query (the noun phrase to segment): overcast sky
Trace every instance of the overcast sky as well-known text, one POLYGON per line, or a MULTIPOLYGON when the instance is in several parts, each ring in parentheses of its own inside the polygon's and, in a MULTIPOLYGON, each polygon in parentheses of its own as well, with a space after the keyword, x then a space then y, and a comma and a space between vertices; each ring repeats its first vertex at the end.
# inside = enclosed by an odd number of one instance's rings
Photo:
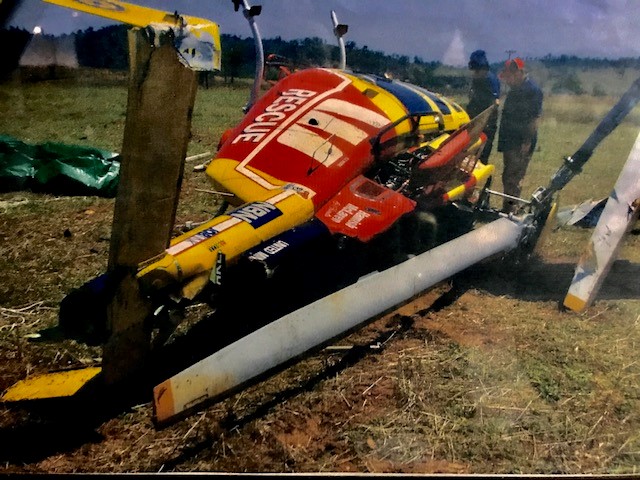
MULTIPOLYGON (((420 57, 424 60, 437 60, 454 65, 465 65, 471 51, 480 48, 485 49, 491 62, 505 60, 507 50, 516 50, 516 55, 531 57, 565 54, 583 56, 616 58, 640 56, 640 0, 356 0, 250 0, 264 7, 257 24, 264 38, 281 37, 287 40, 316 36, 332 43, 336 42, 331 29, 330 10, 335 10, 340 21, 350 26, 345 40, 355 41, 358 46, 389 53, 420 57)), ((30 29, 39 24, 45 33, 57 34, 68 33, 91 26, 95 28, 114 23, 35 0, 24 0, 10 23, 30 29)), ((234 12, 232 0, 138 0, 138 4, 212 19, 220 25, 221 33, 252 36, 248 24, 240 12, 234 12)))

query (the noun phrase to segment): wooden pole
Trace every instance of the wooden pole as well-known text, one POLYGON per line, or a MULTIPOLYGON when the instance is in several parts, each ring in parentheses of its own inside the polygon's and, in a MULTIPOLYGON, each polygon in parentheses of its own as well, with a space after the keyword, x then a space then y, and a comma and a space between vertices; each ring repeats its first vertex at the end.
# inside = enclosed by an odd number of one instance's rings
POLYGON ((135 275, 139 263, 161 253, 168 246, 175 217, 190 131, 191 119, 197 86, 196 73, 180 63, 173 45, 168 40, 156 48, 152 45, 144 30, 134 29, 129 32, 130 60, 130 77, 120 176, 112 230, 108 271, 122 273, 124 277, 107 311, 110 334, 103 351, 103 372, 106 385, 119 383, 145 366, 150 350, 150 330, 145 324, 151 307, 139 290, 135 275))

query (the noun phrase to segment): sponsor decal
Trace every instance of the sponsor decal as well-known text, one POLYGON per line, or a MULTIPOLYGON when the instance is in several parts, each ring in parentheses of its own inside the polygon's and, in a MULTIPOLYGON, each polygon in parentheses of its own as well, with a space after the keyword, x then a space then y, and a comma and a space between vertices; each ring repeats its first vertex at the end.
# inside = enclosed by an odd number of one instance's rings
POLYGON ((226 256, 222 253, 218 252, 215 265, 211 272, 210 276, 210 280, 214 285, 221 286, 225 275, 226 265, 226 256))
POLYGON ((357 206, 349 203, 343 207, 336 213, 332 216, 331 220, 335 223, 340 223, 347 217, 352 215, 360 209, 357 206))
POLYGON ((372 215, 371 214, 361 209, 357 206, 349 203, 343 207, 331 217, 331 221, 335 223, 342 223, 345 219, 350 218, 344 223, 348 228, 355 229, 365 219, 372 215))
POLYGON ((213 252, 217 250, 223 246, 226 245, 226 241, 222 240, 212 245, 208 248, 210 252, 213 252))
POLYGON ((361 221, 365 219, 370 216, 370 214, 362 210, 360 210, 354 214, 346 223, 346 226, 353 229, 357 228, 361 221))
POLYGON ((230 213, 229 215, 250 224, 253 228, 257 228, 269 222, 282 215, 282 211, 270 203, 266 202, 253 202, 237 209, 230 213))
POLYGON ((289 246, 289 244, 283 240, 279 240, 265 247, 260 251, 256 252, 248 258, 252 260, 262 261, 266 260, 268 257, 277 253, 289 246))
POLYGON ((178 254, 179 253, 210 238, 219 233, 219 230, 212 227, 208 228, 191 236, 186 238, 179 243, 167 249, 166 252, 172 255, 178 254))
POLYGON ((302 197, 302 198, 307 199, 311 198, 315 195, 314 191, 302 185, 293 183, 290 183, 283 186, 283 190, 293 191, 302 197))

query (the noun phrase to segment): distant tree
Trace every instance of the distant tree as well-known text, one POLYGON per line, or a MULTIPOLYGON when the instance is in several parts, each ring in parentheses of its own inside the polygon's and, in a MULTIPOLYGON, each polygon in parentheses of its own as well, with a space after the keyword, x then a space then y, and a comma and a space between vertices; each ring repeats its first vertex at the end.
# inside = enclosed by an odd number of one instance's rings
POLYGON ((223 73, 225 83, 233 83, 235 78, 241 75, 245 60, 249 55, 247 51, 249 47, 245 41, 239 37, 235 36, 226 36, 225 41, 222 45, 222 75, 223 73))
POLYGON ((81 66, 96 68, 101 68, 119 70, 127 70, 129 61, 127 32, 129 27, 125 25, 114 25, 95 30, 90 27, 86 30, 77 32, 76 37, 76 45, 78 61, 81 66))
POLYGON ((8 75, 17 68, 21 56, 32 35, 26 30, 13 27, 10 28, 0 30, 0 45, 3 45, 0 49, 0 79, 4 79, 8 75))
POLYGON ((327 54, 327 47, 324 41, 316 36, 312 38, 305 38, 302 42, 302 48, 305 53, 305 56, 308 64, 316 66, 324 66, 329 58, 327 54))

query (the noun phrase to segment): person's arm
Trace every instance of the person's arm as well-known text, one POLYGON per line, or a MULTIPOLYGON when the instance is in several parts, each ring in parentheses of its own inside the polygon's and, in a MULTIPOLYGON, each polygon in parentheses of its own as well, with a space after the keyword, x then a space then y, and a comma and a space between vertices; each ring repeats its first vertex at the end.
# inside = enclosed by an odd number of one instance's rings
POLYGON ((539 117, 536 117, 528 123, 521 146, 522 153, 526 153, 530 151, 532 146, 533 140, 537 132, 539 120, 539 117))

